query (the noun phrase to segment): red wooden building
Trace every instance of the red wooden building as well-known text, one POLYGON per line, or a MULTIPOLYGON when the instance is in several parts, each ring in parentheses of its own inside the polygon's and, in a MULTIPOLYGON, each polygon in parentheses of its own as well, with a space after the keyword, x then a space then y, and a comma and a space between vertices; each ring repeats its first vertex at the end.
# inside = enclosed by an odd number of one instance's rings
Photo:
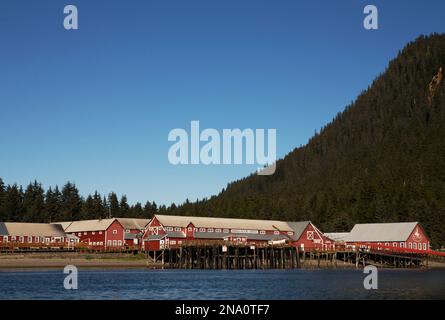
POLYGON ((80 238, 80 242, 92 248, 102 249, 109 248, 122 248, 125 244, 124 236, 125 232, 124 228, 115 217, 110 219, 87 220, 58 223, 63 226, 66 233, 75 235, 80 238))
POLYGON ((147 226, 143 239, 145 250, 157 250, 180 245, 187 241, 225 241, 247 243, 267 243, 268 241, 283 240, 290 240, 290 236, 294 234, 293 230, 288 226, 286 222, 279 221, 243 219, 178 216, 156 215, 147 226))
POLYGON ((294 232, 294 236, 291 236, 292 242, 295 246, 297 246, 302 250, 308 251, 314 249, 320 249, 325 250, 334 248, 335 242, 322 233, 312 222, 308 221, 301 222, 287 222, 294 232))
POLYGON ((403 222, 399 223, 384 223, 362 224, 356 224, 353 228, 350 233, 345 236, 343 240, 347 246, 387 250, 393 248, 394 251, 426 251, 430 249, 430 244, 429 239, 424 230, 418 222, 403 222))
POLYGON ((117 221, 123 226, 124 230, 124 242, 126 247, 131 248, 137 249, 141 249, 142 243, 142 237, 145 231, 145 228, 151 220, 149 219, 123 218, 116 218, 117 221))
POLYGON ((35 223, 0 222, 0 243, 7 244, 17 243, 18 244, 28 244, 31 246, 39 246, 51 244, 74 244, 74 239, 67 236, 61 225, 57 224, 35 223))

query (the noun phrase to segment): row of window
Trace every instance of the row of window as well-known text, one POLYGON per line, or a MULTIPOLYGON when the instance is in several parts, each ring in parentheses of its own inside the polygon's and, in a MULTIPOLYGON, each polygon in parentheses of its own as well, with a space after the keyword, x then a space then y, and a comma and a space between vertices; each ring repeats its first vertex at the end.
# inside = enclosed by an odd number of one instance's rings
MULTIPOLYGON (((57 241, 54 238, 33 236, 13 236, 7 237, 9 236, 3 236, 2 240, 4 241, 2 242, 9 242, 9 237, 11 242, 15 242, 17 241, 21 243, 25 243, 25 238, 27 243, 45 243, 57 241)), ((62 237, 63 238, 58 239, 58 241, 64 242, 62 241, 66 240, 62 237)), ((66 241, 70 241, 67 237, 66 241)))
MULTIPOLYGON (((88 235, 88 232, 78 232, 77 234, 79 237, 83 235, 88 235)), ((118 232, 118 230, 114 229, 116 230, 112 230, 112 234, 116 235, 118 232)), ((96 233, 97 232, 93 231, 92 230, 91 235, 95 235, 96 233)), ((98 231, 98 234, 101 235, 103 234, 103 231, 98 231)), ((129 233, 128 231, 127 233, 129 233)))
MULTIPOLYGON (((409 243, 402 242, 398 243, 399 242, 392 242, 392 246, 395 247, 405 248, 412 249, 427 250, 428 246, 428 244, 426 243, 407 242, 409 243)), ((385 244, 384 242, 384 246, 391 246, 391 243, 387 242, 385 244)), ((378 245, 383 245, 379 241, 378 245)))
MULTIPOLYGON (((230 233, 230 230, 228 229, 214 228, 202 228, 204 227, 198 228, 188 227, 188 231, 191 232, 193 231, 198 232, 203 232, 214 233, 212 232, 219 233, 230 233)), ((166 231, 182 231, 181 227, 174 227, 176 228, 170 227, 166 227, 166 231)), ((263 230, 258 231, 261 235, 265 235, 267 231, 263 230)), ((275 236, 276 235, 278 235, 281 233, 278 231, 274 231, 275 236)), ((293 235, 294 233, 290 231, 286 233, 289 235, 293 235)))
MULTIPOLYGON (((81 234, 85 235, 88 235, 88 232, 80 232, 77 234, 79 237, 83 235, 81 234)), ((101 235, 104 233, 102 231, 98 231, 98 234, 101 235)), ((94 231, 92 231, 91 234, 94 235, 97 233, 94 231)), ((117 229, 116 232, 117 234, 117 229)))

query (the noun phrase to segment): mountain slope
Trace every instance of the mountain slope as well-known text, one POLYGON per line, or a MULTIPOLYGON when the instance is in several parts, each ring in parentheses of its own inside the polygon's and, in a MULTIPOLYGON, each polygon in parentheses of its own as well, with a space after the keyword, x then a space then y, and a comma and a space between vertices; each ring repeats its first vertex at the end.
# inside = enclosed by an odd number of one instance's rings
POLYGON ((421 37, 404 48, 388 67, 356 101, 339 114, 303 147, 295 149, 277 163, 277 172, 272 176, 251 176, 229 184, 219 195, 194 203, 187 203, 169 210, 173 214, 190 214, 212 216, 227 216, 300 220, 310 219, 326 231, 347 231, 354 223, 363 222, 420 221, 428 231, 433 243, 445 245, 445 83, 442 69, 445 65, 445 34, 435 34, 427 37, 421 37))

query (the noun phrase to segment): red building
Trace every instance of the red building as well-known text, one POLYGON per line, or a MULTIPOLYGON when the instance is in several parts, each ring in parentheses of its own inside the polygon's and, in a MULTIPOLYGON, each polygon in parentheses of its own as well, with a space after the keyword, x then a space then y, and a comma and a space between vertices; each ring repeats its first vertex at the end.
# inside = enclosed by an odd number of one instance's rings
POLYGON ((294 231, 287 223, 282 221, 264 220, 243 219, 178 216, 155 215, 146 228, 143 238, 145 250, 156 251, 174 246, 178 246, 186 242, 195 241, 228 241, 237 243, 256 244, 265 243, 282 240, 289 242, 294 235, 294 231))
POLYGON ((150 223, 150 219, 146 219, 124 218, 116 218, 117 221, 123 226, 124 230, 124 242, 126 247, 131 248, 137 249, 141 249, 142 243, 142 237, 145 231, 146 226, 150 223))
POLYGON ((308 251, 314 249, 320 249, 325 250, 334 248, 334 241, 329 238, 322 233, 312 222, 308 221, 301 222, 286 222, 291 228, 294 232, 294 234, 291 238, 294 245, 298 247, 302 250, 308 251))
POLYGON ((110 219, 88 220, 58 223, 63 226, 66 233, 75 235, 80 238, 80 242, 90 247, 99 249, 112 248, 122 248, 125 244, 124 236, 125 232, 124 228, 115 217, 110 219))
POLYGON ((37 246, 35 247, 53 244, 65 244, 63 245, 73 244, 74 239, 67 236, 61 225, 57 224, 35 223, 27 223, 5 222, 7 223, 0 222, 0 243, 7 244, 14 244, 12 243, 29 245, 30 247, 37 246))
POLYGON ((395 251, 428 251, 430 244, 429 239, 425 232, 418 222, 403 222, 401 223, 385 223, 363 224, 356 224, 351 231, 343 240, 347 246, 356 247, 360 247, 387 250, 392 248, 395 251))

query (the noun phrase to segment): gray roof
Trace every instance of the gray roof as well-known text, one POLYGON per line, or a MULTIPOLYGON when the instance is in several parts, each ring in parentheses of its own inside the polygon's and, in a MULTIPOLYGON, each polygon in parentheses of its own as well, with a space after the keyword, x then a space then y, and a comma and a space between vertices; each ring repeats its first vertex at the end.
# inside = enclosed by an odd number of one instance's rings
POLYGON ((11 222, 3 223, 3 228, 6 228, 7 234, 11 236, 35 236, 44 237, 48 236, 49 237, 66 237, 66 234, 60 224, 33 223, 23 223, 11 222))
POLYGON ((311 222, 309 221, 304 221, 300 222, 286 222, 294 233, 294 235, 289 237, 293 239, 293 240, 297 240, 299 239, 306 228, 311 222))
POLYGON ((346 242, 350 234, 349 232, 343 232, 339 233, 324 233, 325 236, 330 239, 336 242, 346 242))
POLYGON ((70 233, 80 232, 95 231, 103 231, 107 230, 112 223, 116 220, 115 218, 111 218, 109 219, 86 220, 84 220, 71 222, 65 229, 65 232, 70 233))
POLYGON ((126 218, 116 218, 119 222, 124 228, 125 229, 134 229, 141 230, 145 229, 145 227, 150 221, 150 219, 146 219, 126 218))
POLYGON ((7 229, 5 225, 5 223, 1 222, 0 223, 0 235, 8 235, 8 233, 7 229))
POLYGON ((195 227, 218 228, 236 229, 253 230, 269 230, 292 231, 286 222, 274 220, 263 220, 249 219, 227 218, 201 217, 187 216, 154 215, 163 226, 174 226, 187 227, 191 222, 195 227))
POLYGON ((183 232, 177 231, 168 231, 166 232, 168 236, 168 237, 179 238, 186 238, 186 236, 183 232))
POLYGON ((141 234, 139 233, 140 234, 129 233, 125 233, 124 235, 124 239, 127 240, 135 239, 140 238, 141 238, 141 234))
POLYGON ((163 235, 150 235, 148 238, 148 240, 160 240, 166 237, 166 234, 161 234, 163 235))
POLYGON ((356 224, 353 228, 349 234, 347 238, 347 242, 405 242, 418 224, 418 222, 403 222, 401 223, 384 223, 362 224, 356 224))

